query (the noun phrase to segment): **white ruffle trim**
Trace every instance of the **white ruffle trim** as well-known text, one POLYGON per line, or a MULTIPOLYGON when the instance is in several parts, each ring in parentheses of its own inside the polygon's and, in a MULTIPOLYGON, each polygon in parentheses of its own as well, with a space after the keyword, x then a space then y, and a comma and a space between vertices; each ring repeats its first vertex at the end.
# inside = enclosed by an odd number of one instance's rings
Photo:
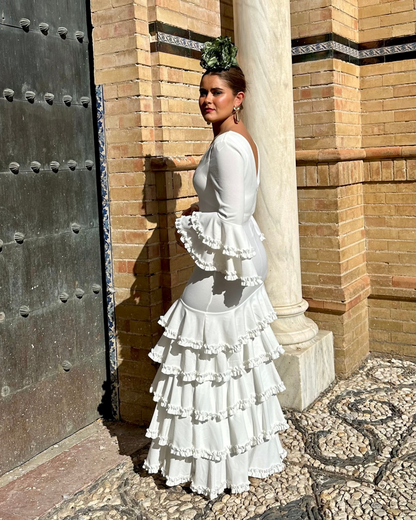
MULTIPOLYGON (((195 381, 200 384, 207 382, 223 383, 233 378, 237 378, 262 364, 266 364, 284 354, 284 350, 277 340, 270 326, 269 326, 257 336, 243 345, 241 349, 235 352, 225 350, 212 355, 201 350, 183 347, 174 339, 170 339, 163 334, 158 342, 149 353, 149 357, 156 362, 161 363, 161 372, 166 375, 177 377, 180 383, 195 381)), ((220 332, 217 329, 217 339, 220 332)))
POLYGON ((172 477, 166 474, 165 469, 159 464, 151 466, 147 463, 146 459, 143 464, 143 467, 147 472, 152 474, 157 473, 160 471, 163 477, 167 479, 165 484, 169 486, 174 486, 182 484, 190 483, 190 476, 188 475, 172 477))
MULTIPOLYGON (((183 407, 178 405, 172 405, 169 400, 164 398, 162 394, 155 393, 153 396, 153 400, 161 405, 161 407, 165 409, 168 414, 183 418, 188 417, 193 417, 195 421, 203 422, 210 420, 222 420, 235 415, 238 411, 243 411, 255 404, 261 403, 267 400, 271 397, 281 392, 285 391, 286 388, 283 382, 273 386, 262 392, 257 394, 251 394, 248 398, 238 400, 234 405, 230 406, 223 410, 217 411, 210 411, 198 410, 191 406, 187 407, 183 407)), ((152 436, 154 432, 151 433, 151 438, 156 438, 152 436)), ((152 393, 152 388, 150 390, 152 393)))
MULTIPOLYGON (((221 484, 214 489, 202 486, 195 486, 191 483, 191 490, 203 495, 208 496, 212 499, 215 498, 226 489, 231 489, 231 493, 235 494, 238 493, 242 493, 249 490, 251 484, 249 481, 241 484, 234 484, 228 481, 221 484)), ((281 472, 285 469, 285 464, 281 462, 273 465, 269 468, 264 470, 250 469, 248 473, 248 477, 261 478, 266 478, 275 473, 281 472)), ((286 452, 281 454, 282 459, 286 457, 286 452)), ((184 483, 189 481, 189 476, 186 480, 181 481, 184 483)), ((169 478, 167 481, 167 485, 178 485, 176 484, 169 484, 169 478)))
POLYGON ((224 482, 226 483, 220 484, 216 489, 211 489, 207 487, 201 486, 195 486, 191 484, 191 489, 195 492, 209 497, 211 500, 214 499, 226 489, 231 489, 231 492, 235 494, 238 493, 242 493, 249 490, 250 482, 245 483, 237 485, 233 484, 229 482, 224 482))
MULTIPOLYGON (((233 367, 233 368, 221 373, 211 372, 200 373, 195 371, 189 372, 185 372, 180 369, 180 367, 175 366, 163 365, 161 371, 167 375, 173 375, 186 382, 196 381, 198 383, 210 382, 222 383, 230 380, 231 377, 235 378, 241 376, 248 371, 262 364, 266 364, 273 360, 278 358, 281 354, 285 353, 283 349, 272 353, 263 355, 245 362, 240 366, 233 367)), ((152 357, 153 361, 161 362, 152 357)))
POLYGON ((247 239, 242 233, 242 228, 218 219, 211 219, 211 225, 209 231, 206 226, 201 225, 201 212, 195 212, 190 216, 191 220, 192 226, 203 243, 214 249, 221 249, 224 255, 240 258, 246 258, 250 259, 255 256, 255 250, 247 243, 247 239), (229 245, 231 241, 235 245, 229 245), (207 235, 211 232, 211 236, 207 235), (227 240, 228 244, 224 242, 227 240))
POLYGON ((249 243, 242 226, 240 225, 232 224, 227 221, 223 220, 219 217, 206 219, 204 214, 200 212, 194 212, 190 217, 190 225, 196 232, 201 241, 206 245, 213 249, 221 250, 224 255, 240 258, 250 259, 254 257, 256 253, 249 243))
POLYGON ((157 322, 166 328, 164 333, 168 338, 177 340, 178 344, 185 347, 188 347, 199 350, 203 349, 205 353, 215 354, 225 350, 236 352, 240 350, 246 343, 261 334, 269 324, 273 322, 277 317, 273 311, 257 324, 257 327, 238 337, 236 344, 230 344, 226 343, 217 345, 210 345, 203 342, 176 335, 176 331, 167 327, 162 319, 157 322))
POLYGON ((164 334, 168 339, 176 340, 179 345, 197 350, 202 350, 207 354, 216 354, 223 351, 237 352, 241 350, 243 346, 261 334, 277 317, 271 304, 263 284, 253 294, 250 298, 237 307, 224 313, 203 313, 189 307, 180 299, 176 301, 165 315, 161 316, 158 323, 165 328, 164 334))
POLYGON ((255 220, 253 216, 251 217, 251 221, 254 227, 256 233, 262 242, 263 241, 265 240, 265 236, 261 231, 256 220, 255 220))
MULTIPOLYGON (((206 486, 196 485, 192 482, 189 475, 172 477, 166 474, 166 471, 158 465, 151 466, 150 467, 146 460, 143 464, 143 468, 149 473, 154 474, 160 471, 163 477, 166 478, 166 485, 171 487, 191 482, 190 487, 192 491, 210 498, 211 500, 217 498, 217 496, 224 492, 225 489, 230 489, 233 494, 241 493, 249 490, 251 484, 249 481, 239 484, 235 484, 229 481, 226 481, 218 485, 213 489, 206 486)), ((247 476, 257 478, 266 478, 273 474, 282 472, 286 465, 282 462, 278 463, 274 464, 267 469, 256 469, 250 468, 247 476)), ((287 456, 285 450, 281 455, 282 460, 287 456)))
POLYGON ((167 485, 190 484, 194 491, 214 498, 227 487, 234 493, 244 492, 250 483, 248 477, 264 478, 284 468, 283 463, 287 453, 280 441, 278 432, 288 428, 278 403, 274 401, 251 409, 246 418, 242 417, 231 419, 225 423, 217 422, 203 426, 190 422, 187 418, 182 425, 183 419, 176 419, 178 430, 175 435, 171 424, 161 436, 165 443, 163 446, 157 438, 152 441, 144 468, 153 473, 160 471, 167 480, 167 485), (175 455, 170 446, 176 446, 175 452, 191 456, 175 455), (194 458, 193 453, 207 456, 194 458))
POLYGON ((257 235, 261 238, 261 234, 253 218, 241 225, 230 223, 222 219, 215 213, 207 213, 195 212, 190 216, 183 216, 177 219, 175 224, 184 246, 199 268, 208 272, 217 271, 222 273, 227 281, 240 280, 242 286, 251 286, 260 285, 263 281, 262 277, 258 275, 256 268, 251 260, 255 255, 255 251, 250 242, 257 235))
MULTIPOLYGON (((195 492, 209 497, 211 500, 214 499, 226 489, 231 489, 231 493, 235 494, 242 493, 249 490, 251 484, 249 481, 241 484, 234 484, 228 481, 221 484, 214 489, 210 489, 209 487, 199 486, 194 486, 191 482, 191 489, 195 492)), ((282 472, 285 467, 285 463, 281 462, 273 465, 267 469, 250 469, 248 473, 248 477, 261 478, 266 478, 273 474, 282 472)), ((285 450, 281 455, 283 461, 287 454, 285 450)), ((181 482, 185 483, 189 481, 189 477, 181 482)), ((179 485, 177 484, 169 484, 169 479, 167 479, 167 485, 179 485)))
POLYGON ((269 440, 279 432, 286 430, 288 427, 287 421, 276 423, 271 429, 251 438, 247 443, 224 447, 222 450, 214 451, 210 451, 202 448, 198 449, 193 447, 185 448, 176 447, 171 443, 169 442, 168 438, 158 437, 158 432, 147 430, 146 436, 153 439, 158 438, 159 446, 168 446, 171 454, 182 458, 193 457, 195 460, 201 458, 218 462, 224 460, 231 455, 239 455, 269 440))
MULTIPOLYGON (((260 478, 266 478, 271 475, 275 473, 280 472, 285 468, 285 464, 281 462, 282 463, 277 463, 271 466, 270 468, 266 469, 253 469, 253 468, 249 470, 249 477, 260 478)), ((287 455, 287 451, 286 453, 285 449, 281 455, 282 461, 287 455)))

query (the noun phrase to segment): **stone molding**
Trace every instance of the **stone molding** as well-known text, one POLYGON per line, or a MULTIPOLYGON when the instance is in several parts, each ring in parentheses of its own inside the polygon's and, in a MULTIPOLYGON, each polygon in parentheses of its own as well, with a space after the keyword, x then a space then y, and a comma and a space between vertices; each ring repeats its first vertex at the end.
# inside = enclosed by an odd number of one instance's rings
POLYGON ((347 286, 338 289, 340 293, 339 301, 329 301, 317 300, 305 297, 305 299, 309 305, 309 311, 341 315, 347 312, 370 296, 371 292, 370 278, 366 275, 355 281, 347 286))
POLYGON ((166 157, 160 156, 162 157, 153 157, 149 159, 149 166, 152 171, 179 171, 194 170, 198 165, 202 156, 193 156, 175 157, 171 156, 166 157))
POLYGON ((300 150, 296 152, 296 160, 297 164, 303 164, 307 163, 311 164, 346 161, 387 159, 388 158, 405 158, 416 157, 416 146, 396 146, 392 147, 359 148, 355 149, 336 149, 314 150, 300 150))

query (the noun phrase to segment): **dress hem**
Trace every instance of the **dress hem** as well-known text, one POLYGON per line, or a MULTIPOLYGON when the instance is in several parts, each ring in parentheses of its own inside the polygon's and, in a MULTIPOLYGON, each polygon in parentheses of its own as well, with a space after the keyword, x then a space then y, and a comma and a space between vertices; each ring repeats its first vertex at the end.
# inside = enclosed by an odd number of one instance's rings
POLYGON ((166 438, 162 438, 158 436, 158 432, 147 430, 145 436, 154 440, 157 439, 160 446, 167 446, 169 449, 172 455, 184 458, 192 457, 197 460, 201 458, 218 462, 224 460, 231 455, 240 455, 257 446, 266 442, 281 431, 285 431, 289 427, 287 422, 283 421, 276 424, 270 429, 251 439, 244 444, 225 447, 223 450, 214 451, 210 451, 193 447, 189 448, 180 448, 174 445, 166 438))
MULTIPOLYGON (((224 482, 214 489, 208 487, 195 485, 190 475, 186 475, 173 478, 166 474, 166 473, 160 464, 153 466, 149 466, 145 460, 143 467, 149 474, 157 474, 159 471, 166 480, 166 485, 172 487, 172 486, 188 484, 192 491, 208 497, 212 500, 225 491, 225 489, 230 489, 232 494, 236 494, 248 491, 251 484, 250 482, 235 484, 229 481, 224 482)), ((247 476, 249 477, 258 478, 266 478, 273 474, 282 472, 285 467, 284 460, 288 454, 285 449, 279 454, 281 462, 276 463, 266 469, 249 468, 247 476)))

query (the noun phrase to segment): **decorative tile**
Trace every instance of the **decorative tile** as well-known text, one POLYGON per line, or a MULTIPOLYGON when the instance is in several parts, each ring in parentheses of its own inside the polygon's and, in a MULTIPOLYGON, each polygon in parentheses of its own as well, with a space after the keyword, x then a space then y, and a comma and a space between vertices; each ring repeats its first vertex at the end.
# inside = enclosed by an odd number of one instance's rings
POLYGON ((377 56, 384 56, 394 54, 399 54, 404 53, 411 52, 416 50, 416 42, 412 42, 414 43, 410 43, 399 45, 393 45, 393 46, 377 48, 361 50, 360 53, 360 58, 363 58, 377 56))
POLYGON ((157 40, 162 43, 166 43, 193 50, 201 51, 204 46, 204 43, 197 42, 189 39, 165 33, 157 33, 157 40))
POLYGON ((158 21, 149 24, 150 44, 150 48, 151 52, 160 52, 170 54, 178 55, 199 60, 202 49, 206 41, 212 41, 211 37, 180 28, 158 21))
POLYGON ((292 43, 292 56, 294 62, 322 59, 316 57, 326 51, 334 51, 333 57, 339 59, 352 62, 358 65, 365 65, 373 63, 396 60, 413 59, 413 54, 416 50, 416 36, 397 38, 386 40, 380 40, 369 42, 357 43, 346 39, 334 33, 293 40, 292 43), (303 55, 306 58, 300 59, 303 55))
POLYGON ((292 56, 295 56, 320 52, 330 50, 335 50, 352 57, 359 58, 360 56, 360 51, 351 47, 333 40, 325 42, 306 45, 295 47, 292 48, 292 56))
POLYGON ((113 264, 111 234, 110 217, 109 185, 108 178, 105 133, 104 108, 103 85, 96 85, 96 102, 98 134, 98 145, 100 161, 100 176, 102 207, 103 236, 104 240, 104 256, 105 266, 107 317, 110 374, 111 396, 112 411, 114 419, 119 419, 119 392, 118 369, 118 359, 116 343, 116 336, 114 286, 113 264))

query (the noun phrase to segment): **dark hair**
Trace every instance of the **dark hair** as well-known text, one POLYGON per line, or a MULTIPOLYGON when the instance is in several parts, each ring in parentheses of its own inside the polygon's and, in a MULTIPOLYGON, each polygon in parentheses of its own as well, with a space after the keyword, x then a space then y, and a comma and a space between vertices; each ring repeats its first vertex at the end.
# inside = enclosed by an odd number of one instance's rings
POLYGON ((232 90, 234 95, 236 95, 240 92, 246 92, 247 87, 245 77, 243 72, 241 68, 233 65, 230 69, 226 70, 205 72, 203 76, 208 75, 215 75, 219 77, 227 83, 232 90))

